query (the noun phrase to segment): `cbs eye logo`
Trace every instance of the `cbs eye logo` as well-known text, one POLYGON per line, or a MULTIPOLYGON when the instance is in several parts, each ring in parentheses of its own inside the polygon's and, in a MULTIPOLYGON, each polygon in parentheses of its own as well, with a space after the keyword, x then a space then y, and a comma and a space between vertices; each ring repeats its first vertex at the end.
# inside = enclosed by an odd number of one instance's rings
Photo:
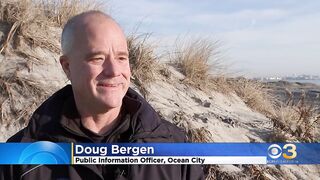
POLYGON ((276 159, 280 157, 281 155, 286 159, 290 160, 296 158, 297 154, 296 150, 296 146, 293 144, 285 144, 282 148, 277 144, 273 144, 268 147, 268 154, 272 159, 276 159), (287 152, 282 152, 285 151, 287 152))
POLYGON ((67 154, 62 147, 52 142, 46 141, 39 141, 41 142, 36 142, 31 144, 24 149, 21 154, 19 158, 19 164, 69 164, 70 162, 69 156, 67 154))

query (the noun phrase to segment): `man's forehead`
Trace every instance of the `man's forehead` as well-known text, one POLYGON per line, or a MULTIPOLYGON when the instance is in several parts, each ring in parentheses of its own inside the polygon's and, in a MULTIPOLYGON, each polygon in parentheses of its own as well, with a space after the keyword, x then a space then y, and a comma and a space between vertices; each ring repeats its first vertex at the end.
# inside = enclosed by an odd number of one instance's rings
POLYGON ((78 17, 74 25, 74 29, 73 33, 74 39, 73 47, 76 49, 80 48, 87 53, 103 52, 107 52, 111 50, 115 53, 118 52, 127 52, 127 43, 125 35, 120 27, 113 19, 103 15, 99 14, 89 14, 78 17))
POLYGON ((89 22, 106 21, 114 22, 115 24, 115 21, 109 16, 100 12, 89 12, 87 13, 81 14, 76 17, 75 18, 73 23, 77 24, 78 25, 83 25, 89 22))
POLYGON ((75 32, 79 39, 80 38, 85 36, 88 37, 95 36, 108 35, 113 34, 111 35, 121 39, 125 38, 125 36, 122 30, 117 23, 113 20, 112 19, 99 16, 93 16, 85 18, 77 25, 76 30, 76 32, 75 32))
POLYGON ((98 23, 105 23, 116 24, 116 23, 112 18, 98 14, 90 14, 92 15, 87 15, 82 18, 80 18, 80 24, 85 26, 88 25, 98 23))
POLYGON ((96 19, 93 21, 86 21, 82 24, 79 25, 75 30, 74 34, 77 40, 83 41, 87 43, 89 41, 115 41, 112 43, 121 44, 126 44, 126 40, 125 36, 123 32, 117 24, 109 20, 109 21, 104 20, 100 22, 100 21, 96 19))

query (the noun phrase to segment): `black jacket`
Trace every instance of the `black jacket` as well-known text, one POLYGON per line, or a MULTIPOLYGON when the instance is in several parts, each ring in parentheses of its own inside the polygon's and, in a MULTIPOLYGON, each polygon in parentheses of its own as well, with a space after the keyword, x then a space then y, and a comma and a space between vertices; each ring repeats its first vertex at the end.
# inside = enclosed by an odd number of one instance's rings
MULTIPOLYGON (((157 180, 178 180, 180 179, 191 180, 203 179, 203 172, 201 166, 195 165, 98 165, 10 165, 0 167, 0 180, 21 179, 31 180, 38 179, 44 180, 49 179, 112 179, 123 180, 127 179, 138 180, 148 179, 157 180)), ((57 92, 42 104, 33 114, 27 127, 23 129, 9 139, 8 142, 33 142, 42 140, 56 142, 84 142, 89 143, 94 141, 79 129, 79 115, 76 109, 72 91, 72 87, 69 85, 57 92)), ((129 89, 123 100, 123 106, 125 109, 125 114, 126 118, 113 130, 103 142, 107 143, 122 142, 130 142, 134 143, 149 142, 186 142, 185 134, 178 128, 167 121, 161 119, 150 105, 139 95, 134 90, 129 89)))

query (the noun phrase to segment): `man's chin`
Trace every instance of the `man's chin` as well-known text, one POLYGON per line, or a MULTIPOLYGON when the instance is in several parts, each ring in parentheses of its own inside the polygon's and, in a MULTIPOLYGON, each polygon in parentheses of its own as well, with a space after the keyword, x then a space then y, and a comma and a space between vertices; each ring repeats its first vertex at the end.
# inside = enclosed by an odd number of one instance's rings
POLYGON ((100 106, 108 108, 113 108, 120 107, 122 104, 122 100, 124 96, 124 93, 119 93, 119 91, 117 92, 105 93, 97 92, 95 98, 99 105, 100 106))
POLYGON ((108 100, 104 99, 100 99, 102 100, 99 100, 100 104, 99 102, 100 106, 107 108, 106 109, 121 107, 122 103, 122 99, 120 100, 116 99, 118 100, 106 99, 108 100))

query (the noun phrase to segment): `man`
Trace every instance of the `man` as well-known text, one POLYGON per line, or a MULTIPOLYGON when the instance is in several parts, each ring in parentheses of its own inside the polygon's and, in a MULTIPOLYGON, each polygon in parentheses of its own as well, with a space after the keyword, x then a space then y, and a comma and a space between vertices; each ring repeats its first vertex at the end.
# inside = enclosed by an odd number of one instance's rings
MULTIPOLYGON (((155 111, 145 100, 129 87, 131 74, 129 64, 129 57, 125 35, 117 23, 110 16, 98 11, 89 11, 76 16, 70 19, 65 26, 62 35, 62 55, 59 62, 71 83, 54 94, 35 111, 28 126, 9 139, 8 142, 28 142, 44 140, 55 142, 71 142, 104 143, 127 142, 135 143, 142 142, 185 142, 185 135, 175 126, 167 121, 161 120, 155 111)), ((174 179, 203 179, 203 173, 200 166, 180 165, 91 165, 57 166, 41 165, 35 166, 26 165, 22 166, 4 166, 0 174, 0 179, 91 179, 150 179, 155 180, 174 179)))

